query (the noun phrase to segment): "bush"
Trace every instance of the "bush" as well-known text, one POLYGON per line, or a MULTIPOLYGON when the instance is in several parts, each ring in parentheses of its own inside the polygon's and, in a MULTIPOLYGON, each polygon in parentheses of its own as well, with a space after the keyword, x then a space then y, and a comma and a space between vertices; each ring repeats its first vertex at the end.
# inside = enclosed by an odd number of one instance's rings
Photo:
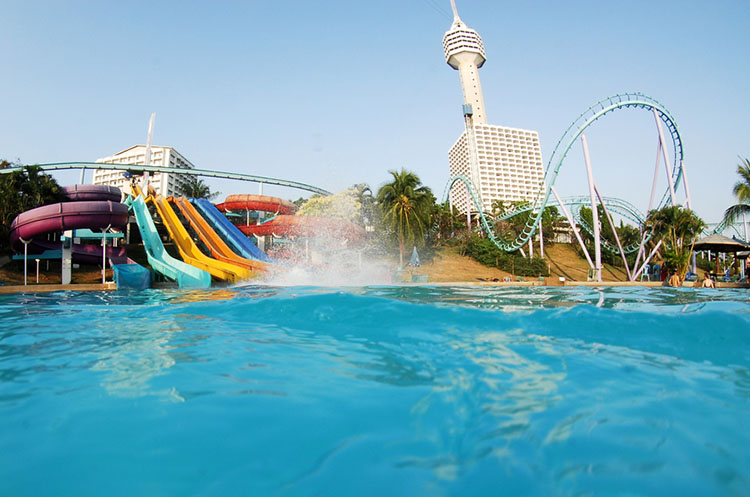
POLYGON ((508 253, 499 249, 488 239, 481 238, 477 236, 473 236, 467 240, 466 245, 465 254, 471 257, 481 263, 489 267, 495 267, 502 270, 516 275, 533 277, 544 276, 549 276, 549 269, 545 259, 539 258, 534 258, 530 260, 515 253, 508 253))

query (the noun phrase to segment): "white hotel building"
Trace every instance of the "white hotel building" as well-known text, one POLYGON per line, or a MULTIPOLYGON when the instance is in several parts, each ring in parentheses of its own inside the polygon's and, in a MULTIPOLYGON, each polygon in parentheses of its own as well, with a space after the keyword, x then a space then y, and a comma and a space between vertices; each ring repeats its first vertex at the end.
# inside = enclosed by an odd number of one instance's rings
MULTIPOLYGON (((172 167, 172 168, 195 169, 194 165, 172 147, 151 147, 151 156, 150 165, 172 167)), ((177 195, 185 181, 186 176, 175 173, 154 173, 149 176, 149 184, 153 187, 157 194, 164 196, 177 195)), ((146 145, 135 145, 116 154, 96 160, 97 163, 145 165, 146 145)), ((130 180, 124 176, 124 171, 118 170, 96 169, 93 175, 93 184, 115 186, 124 191, 129 191, 128 185, 130 180)))
MULTIPOLYGON (((531 201, 542 186, 544 178, 544 170, 538 133, 533 131, 487 124, 486 112, 478 70, 484 64, 486 57, 482 41, 478 33, 463 23, 459 17, 453 0, 451 0, 454 17, 453 25, 444 35, 443 46, 447 63, 459 72, 464 99, 464 113, 466 128, 449 151, 449 168, 451 177, 461 174, 470 180, 485 212, 490 212, 494 200, 511 201, 531 201)), ((476 212, 473 201, 461 182, 455 184, 450 193, 451 204, 463 212, 476 212)))

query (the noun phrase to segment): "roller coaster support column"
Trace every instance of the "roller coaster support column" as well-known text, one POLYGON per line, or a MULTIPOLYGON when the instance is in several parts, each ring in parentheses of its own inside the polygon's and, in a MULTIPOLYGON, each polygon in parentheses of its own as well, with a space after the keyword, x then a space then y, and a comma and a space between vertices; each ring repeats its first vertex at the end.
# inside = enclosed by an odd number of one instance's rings
MULTIPOLYGON (((658 179, 658 175, 662 151, 662 142, 660 136, 659 138, 657 148, 656 161, 651 193, 647 211, 646 212, 647 217, 653 208, 653 204, 655 196, 658 179)), ((637 251, 636 259, 634 263, 634 267, 637 267, 640 261, 641 257, 645 257, 644 246, 647 235, 644 225, 642 237, 638 252, 637 251)))
POLYGON ((671 202, 674 207, 676 204, 674 185, 672 179, 672 170, 667 155, 666 143, 660 119, 656 109, 652 109, 655 118, 658 131, 661 148, 666 170, 671 202))
POLYGON ((642 273, 646 266, 652 258, 653 256, 658 250, 662 244, 662 241, 659 241, 654 248, 647 258, 644 261, 642 265, 633 275, 634 280, 639 277, 640 274, 642 273))
POLYGON ((588 149, 585 134, 581 134, 581 138, 588 180, 589 189, 592 213, 592 220, 594 233, 595 253, 595 278, 597 282, 602 282, 601 267, 601 250, 600 231, 598 214, 598 210, 595 197, 595 188, 588 149))
POLYGON ((544 249, 543 234, 543 230, 542 226, 543 222, 543 214, 540 219, 539 226, 539 231, 540 257, 544 259, 544 249))
POLYGON ((686 171, 684 165, 684 161, 680 161, 680 165, 683 179, 684 183, 684 187, 686 195, 686 207, 691 209, 691 197, 687 178, 686 171))
POLYGON ((625 267, 628 278, 631 281, 633 281, 631 274, 622 245, 619 238, 614 221, 612 217, 607 210, 606 205, 604 201, 597 188, 595 186, 595 192, 603 209, 604 213, 608 220, 613 232, 622 259, 625 267))
POLYGON ((567 219, 574 233, 574 234, 580 245, 588 263, 591 268, 594 269, 594 265, 591 259, 587 249, 581 237, 578 229, 574 219, 571 215, 559 196, 554 187, 550 187, 550 189, 557 200, 560 207, 567 219))

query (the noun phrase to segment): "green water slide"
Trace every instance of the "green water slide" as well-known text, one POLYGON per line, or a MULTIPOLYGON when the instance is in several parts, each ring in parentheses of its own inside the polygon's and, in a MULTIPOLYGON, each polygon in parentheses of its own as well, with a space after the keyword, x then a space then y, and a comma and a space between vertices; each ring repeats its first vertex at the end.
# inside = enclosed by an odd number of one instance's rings
POLYGON ((130 196, 126 202, 135 215, 149 263, 154 270, 169 279, 177 282, 180 288, 207 288, 211 286, 211 275, 207 272, 187 264, 174 258, 167 253, 157 231, 152 218, 147 208, 143 197, 139 195, 134 199, 130 196))

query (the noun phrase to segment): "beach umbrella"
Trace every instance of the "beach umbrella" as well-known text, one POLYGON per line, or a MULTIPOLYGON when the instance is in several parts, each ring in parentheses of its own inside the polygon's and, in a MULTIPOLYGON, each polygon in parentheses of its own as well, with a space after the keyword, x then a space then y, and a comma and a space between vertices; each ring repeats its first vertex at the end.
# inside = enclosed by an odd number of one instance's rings
POLYGON ((408 265, 408 266, 417 267, 421 266, 421 264, 418 253, 416 247, 414 247, 413 250, 410 261, 408 265))
MULTIPOLYGON (((745 251, 749 249, 750 245, 744 243, 733 238, 729 238, 720 234, 713 234, 695 242, 694 249, 696 251, 703 251, 707 250, 712 252, 721 253, 735 253, 745 251)), ((719 261, 717 256, 716 261, 716 273, 719 273, 719 261)))
POLYGON ((718 234, 713 234, 709 236, 695 241, 694 250, 699 251, 709 250, 713 252, 730 253, 734 253, 744 251, 750 249, 750 245, 744 243, 738 240, 718 234))

